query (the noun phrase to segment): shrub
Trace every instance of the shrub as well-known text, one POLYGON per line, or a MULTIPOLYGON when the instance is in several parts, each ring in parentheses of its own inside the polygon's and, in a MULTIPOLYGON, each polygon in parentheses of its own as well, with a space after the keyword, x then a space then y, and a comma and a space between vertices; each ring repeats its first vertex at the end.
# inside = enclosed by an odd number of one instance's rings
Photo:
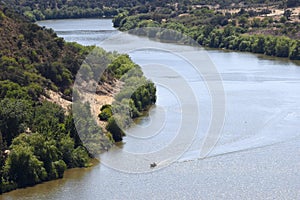
POLYGON ((103 121, 107 121, 112 115, 112 112, 110 108, 105 108, 107 109, 102 110, 100 114, 99 115, 99 119, 103 121))
POLYGON ((106 127, 106 128, 112 135, 115 142, 123 141, 122 140, 122 138, 125 134, 120 128, 114 118, 115 117, 112 117, 108 119, 108 123, 106 127))

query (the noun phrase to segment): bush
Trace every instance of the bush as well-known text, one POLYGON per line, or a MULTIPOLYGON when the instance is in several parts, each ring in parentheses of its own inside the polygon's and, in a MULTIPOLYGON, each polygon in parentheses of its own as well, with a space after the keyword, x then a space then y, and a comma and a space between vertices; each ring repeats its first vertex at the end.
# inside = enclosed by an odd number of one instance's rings
POLYGON ((109 131, 112 135, 115 142, 117 142, 122 141, 122 137, 126 135, 125 134, 120 128, 116 122, 114 118, 115 117, 112 117, 108 119, 108 123, 106 127, 107 131, 109 131))
POLYGON ((106 121, 112 116, 112 112, 111 108, 107 107, 108 108, 103 109, 99 115, 100 120, 105 121, 106 121))
POLYGON ((87 151, 81 146, 77 147, 77 148, 73 150, 72 154, 73 160, 73 164, 74 162, 75 166, 80 167, 86 167, 88 165, 89 157, 87 151))
POLYGON ((10 180, 16 183, 19 187, 29 186, 43 181, 47 179, 47 173, 44 167, 43 166, 43 162, 42 162, 33 154, 32 149, 28 146, 19 145, 14 147, 8 158, 4 167, 4 174, 8 174, 9 180, 10 180))
POLYGON ((65 170, 67 169, 67 165, 66 164, 63 160, 58 160, 60 161, 56 161, 52 163, 52 168, 55 170, 53 170, 55 173, 55 177, 52 178, 62 178, 65 170))

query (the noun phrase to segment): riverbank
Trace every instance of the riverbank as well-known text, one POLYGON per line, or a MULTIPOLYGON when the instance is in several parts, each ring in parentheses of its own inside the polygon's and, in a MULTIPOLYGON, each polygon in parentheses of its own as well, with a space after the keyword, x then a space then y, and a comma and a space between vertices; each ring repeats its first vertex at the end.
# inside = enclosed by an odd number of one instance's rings
POLYGON ((288 58, 283 57, 279 57, 267 55, 258 53, 246 52, 242 52, 234 50, 221 48, 204 47, 205 50, 210 51, 222 51, 228 53, 243 53, 256 56, 257 57, 260 59, 264 60, 275 61, 280 61, 289 62, 294 64, 300 66, 300 60, 292 60, 288 58))
POLYGON ((3 1, 8 5, 16 8, 28 18, 32 20, 77 18, 114 17, 114 25, 123 31, 136 28, 147 27, 161 27, 167 29, 171 29, 187 35, 197 42, 201 45, 207 47, 233 50, 237 51, 257 53, 279 57, 286 57, 292 60, 300 60, 300 24, 300 10, 299 3, 295 1, 275 1, 271 2, 267 1, 262 1, 259 3, 253 4, 243 1, 238 4, 230 1, 196 2, 191 1, 176 3, 151 1, 145 5, 141 2, 134 2, 135 6, 131 6, 133 2, 120 2, 116 1, 99 3, 100 2, 89 2, 85 5, 82 1, 77 2, 69 1, 62 3, 55 3, 46 5, 28 0, 24 2, 9 2, 3 1))
MULTIPOLYGON (((99 152, 105 151, 115 142, 114 131, 104 131, 97 123, 96 112, 100 113, 99 105, 103 103, 111 102, 112 98, 106 96, 113 92, 120 92, 113 79, 118 79, 134 66, 139 67, 132 62, 128 56, 112 53, 95 46, 83 46, 77 43, 69 43, 62 38, 58 38, 56 33, 52 30, 43 28, 27 20, 22 16, 4 6, 1 1, 0 6, 0 33, 1 37, 0 48, 1 55, 0 64, 3 73, 0 79, 1 96, 0 103, 0 193, 41 183, 47 181, 62 178, 65 170, 70 168, 87 167, 91 164, 89 158, 99 152), (89 100, 80 97, 74 86, 75 82, 84 86, 97 87, 95 92, 105 95, 100 97, 90 96, 89 100), (100 58, 105 60, 110 66, 105 66, 93 63, 87 63, 87 56, 93 51, 100 58), (111 69, 101 76, 101 67, 107 67, 111 69), (95 98, 96 107, 90 110, 90 101, 95 98), (87 147, 89 140, 94 144, 92 148, 87 147), (93 152, 94 147, 99 151, 93 152), (81 66, 83 70, 79 73, 81 66), (89 85, 86 83, 94 83, 89 85), (72 110, 68 107, 72 106, 72 110)), ((149 94, 155 97, 155 91, 151 90, 149 94)), ((143 73, 139 71, 139 78, 144 78, 143 73)), ((141 98, 146 97, 141 94, 141 98)))
MULTIPOLYGON (((181 159, 160 170, 154 172, 134 174, 121 172, 104 163, 90 168, 72 169, 66 171, 64 178, 44 183, 24 189, 20 189, 0 195, 1 199, 28 200, 45 199, 49 200, 64 199, 68 200, 87 199, 147 199, 151 196, 156 199, 193 199, 197 198, 208 199, 262 199, 297 199, 298 195, 299 170, 297 166, 299 162, 299 155, 294 153, 299 150, 299 123, 300 67, 285 59, 270 57, 261 57, 256 54, 216 50, 208 50, 207 53, 222 77, 226 98, 226 120, 218 143, 206 159, 199 159, 199 148, 208 126, 211 107, 210 95, 205 86, 200 86, 205 82, 195 72, 190 70, 190 66, 175 56, 161 51, 149 51, 151 47, 164 48, 175 48, 170 44, 151 41, 128 34, 128 41, 134 42, 142 47, 140 51, 130 52, 130 57, 146 70, 149 78, 173 83, 174 87, 180 87, 177 76, 170 76, 162 73, 158 74, 146 64, 156 62, 162 65, 167 65, 179 75, 183 76, 195 93, 200 113, 199 129, 191 147, 182 155, 181 159)), ((180 102, 168 88, 158 85, 157 102, 147 117, 141 121, 140 125, 146 127, 143 134, 153 135, 153 131, 147 129, 148 124, 155 122, 164 122, 154 137, 139 139, 129 136, 124 138, 124 144, 121 150, 114 153, 131 152, 139 154, 153 152, 163 148, 172 141, 176 134, 181 121, 180 102), (167 113, 159 112, 161 109, 167 113)), ((68 38, 69 41, 77 41, 83 44, 99 44, 99 33, 93 29, 109 30, 111 26, 111 20, 91 20, 85 19, 79 22, 75 20, 64 20, 51 22, 53 30, 59 30, 58 36, 68 38), (85 26, 76 26, 80 23, 85 26), (78 29, 88 30, 83 32, 78 29)), ((111 45, 117 47, 123 47, 118 40, 113 40, 111 45)), ((137 167, 139 163, 132 163, 127 160, 123 164, 137 167)), ((151 159, 146 166, 149 170, 149 164, 154 161, 163 164, 159 159, 151 159)), ((182 52, 183 47, 181 44, 176 52, 182 52)), ((102 31, 103 37, 108 37, 107 32, 102 31)), ((193 109, 198 108, 192 103, 193 109)), ((120 33, 115 30, 112 34, 120 33)), ((198 60, 199 56, 192 58, 198 60)))
POLYGON ((169 11, 167 14, 163 8, 159 8, 141 13, 135 8, 129 11, 125 11, 114 18, 114 26, 121 31, 128 31, 133 34, 142 35, 163 40, 176 40, 179 34, 183 34, 189 37, 201 46, 213 48, 227 49, 236 51, 257 53, 271 56, 288 58, 292 60, 300 60, 300 22, 297 18, 300 14, 299 7, 287 9, 281 8, 282 12, 281 14, 276 13, 276 17, 269 15, 277 7, 263 8, 258 9, 253 7, 241 7, 232 12, 209 6, 194 6, 188 9, 182 10, 176 6, 172 6, 168 7, 169 11), (141 30, 148 27, 148 30, 141 30))

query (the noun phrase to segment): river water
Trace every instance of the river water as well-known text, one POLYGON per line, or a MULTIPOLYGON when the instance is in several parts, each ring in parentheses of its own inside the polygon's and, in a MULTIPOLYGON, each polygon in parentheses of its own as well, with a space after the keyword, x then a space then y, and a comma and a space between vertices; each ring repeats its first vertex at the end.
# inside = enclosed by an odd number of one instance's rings
POLYGON ((75 20, 51 20, 38 22, 40 25, 53 28, 59 36, 63 37, 68 41, 73 41, 86 45, 98 45, 109 51, 115 50, 128 53, 133 60, 141 66, 146 76, 156 83, 158 96, 157 103, 150 111, 149 115, 141 119, 140 123, 128 130, 122 148, 115 148, 100 156, 101 163, 87 169, 73 169, 66 172, 63 179, 52 181, 28 188, 14 191, 1 195, 0 199, 300 199, 300 133, 299 129, 300 115, 300 69, 298 65, 287 60, 245 53, 228 52, 219 50, 210 50, 168 43, 162 43, 145 38, 124 34, 114 29, 110 19, 77 19, 75 20), (158 166, 152 169, 148 166, 155 161, 158 166))

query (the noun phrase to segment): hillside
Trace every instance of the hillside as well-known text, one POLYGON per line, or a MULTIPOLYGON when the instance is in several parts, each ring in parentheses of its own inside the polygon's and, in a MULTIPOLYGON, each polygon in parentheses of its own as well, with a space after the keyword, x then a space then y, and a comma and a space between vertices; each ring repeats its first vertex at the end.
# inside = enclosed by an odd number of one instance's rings
MULTIPOLYGON (((131 102, 130 108, 137 116, 156 100, 154 84, 146 80, 140 68, 132 62, 129 56, 106 52, 102 49, 93 47, 85 47, 78 44, 65 42, 62 38, 57 37, 53 31, 38 26, 30 22, 24 17, 4 5, 0 4, 0 87, 0 194, 16 188, 30 186, 42 182, 62 177, 66 168, 81 167, 86 167, 90 165, 90 158, 104 150, 110 148, 115 141, 121 141, 124 134, 118 127, 112 115, 107 118, 108 122, 101 122, 105 126, 99 127, 99 119, 95 117, 96 111, 90 101, 81 96, 83 91, 73 89, 76 74, 82 80, 81 85, 85 86, 91 84, 96 86, 95 95, 100 94, 96 98, 100 103, 96 108, 100 114, 100 104, 112 103, 112 96, 120 91, 120 87, 115 88, 123 75, 134 68, 138 71, 132 80, 141 81, 146 81, 144 86, 140 87, 136 93, 142 98, 126 99, 121 100, 131 102), (85 62, 80 74, 79 70, 87 56, 92 51, 109 63, 108 70, 101 76, 96 73, 102 65, 85 62), (110 96, 108 101, 100 101, 101 95, 110 96), (71 104, 75 105, 71 111, 71 104)), ((126 90, 126 83, 123 84, 126 90)))
MULTIPOLYGON (((149 27, 164 28, 153 36, 153 33, 140 33, 144 31, 136 33, 146 35, 160 39, 165 40, 168 35, 170 35, 169 30, 174 30, 189 36, 199 44, 205 47, 218 48, 259 53, 271 56, 286 57, 292 60, 300 60, 300 7, 294 7, 287 10, 287 4, 260 4, 258 7, 257 4, 242 4, 238 6, 234 4, 229 8, 222 8, 218 5, 216 6, 200 5, 182 6, 176 3, 161 7, 157 7, 154 9, 147 9, 142 13, 138 7, 132 8, 117 15, 113 20, 114 26, 119 28, 119 30, 124 31, 133 30, 137 28, 149 27)), ((292 5, 299 5, 297 3, 292 5)))
POLYGON ((0 50, 1 58, 0 63, 3 69, 4 69, 10 72, 1 74, 0 80, 8 80, 18 84, 24 87, 30 86, 32 91, 31 98, 37 98, 43 91, 43 86, 46 86, 51 89, 62 92, 70 98, 71 92, 68 90, 81 63, 88 51, 88 48, 84 48, 64 42, 62 38, 58 38, 54 32, 50 30, 44 30, 36 25, 28 22, 22 17, 6 9, 0 9, 0 38, 1 36, 0 50), (38 83, 40 86, 30 84, 38 83))
POLYGON ((88 153, 82 145, 76 136, 76 132, 72 130, 73 123, 70 115, 65 115, 65 111, 58 105, 46 101, 40 100, 41 96, 48 96, 47 91, 51 90, 70 100, 72 94, 71 87, 76 72, 79 68, 84 57, 88 52, 88 48, 65 43, 63 39, 59 38, 50 30, 45 30, 38 26, 29 22, 21 16, 0 4, 0 66, 1 70, 0 81, 0 174, 0 193, 16 188, 35 184, 44 181, 62 177, 66 168, 79 167, 83 167, 89 165, 89 158, 88 153))
POLYGON ((224 9, 255 7, 276 5, 282 8, 300 6, 299 1, 295 0, 282 1, 278 0, 252 0, 248 1, 242 0, 181 0, 175 2, 171 0, 132 0, 128 1, 120 0, 114 0, 110 1, 106 0, 65 0, 54 0, 48 1, 44 0, 40 1, 30 0, 2 0, 6 5, 10 5, 15 10, 25 15, 29 19, 33 21, 37 20, 50 19, 72 18, 103 17, 111 17, 115 16, 121 12, 134 8, 138 10, 138 12, 148 12, 150 9, 162 7, 166 8, 173 4, 177 4, 179 8, 186 9, 191 6, 196 5, 207 5, 224 9))
POLYGON ((261 53, 272 56, 283 57, 287 57, 293 60, 299 60, 300 18, 300 3, 296 0, 289 0, 285 1, 275 0, 271 1, 267 0, 253 0, 249 1, 237 0, 189 0, 185 1, 157 0, 149 1, 141 0, 119 1, 115 0, 111 1, 103 0, 96 1, 92 0, 83 1, 63 0, 41 1, 28 0, 14 1, 4 0, 5 4, 22 14, 28 19, 32 21, 48 19, 99 17, 115 17, 114 22, 115 27, 119 27, 120 30, 129 30, 135 28, 150 26, 157 26, 178 31, 190 36, 202 46, 214 48, 220 48, 257 53, 261 53))
POLYGON ((89 0, 88 1, 82 0, 56 0, 48 1, 44 0, 40 1, 30 0, 20 0, 22 1, 14 0, 4 0, 3 2, 10 6, 24 15, 31 20, 37 20, 59 18, 72 18, 95 17, 110 17, 114 16, 119 13, 119 9, 128 7, 132 7, 140 3, 138 0, 126 1, 112 0, 114 1, 103 0, 99 1, 89 0))

